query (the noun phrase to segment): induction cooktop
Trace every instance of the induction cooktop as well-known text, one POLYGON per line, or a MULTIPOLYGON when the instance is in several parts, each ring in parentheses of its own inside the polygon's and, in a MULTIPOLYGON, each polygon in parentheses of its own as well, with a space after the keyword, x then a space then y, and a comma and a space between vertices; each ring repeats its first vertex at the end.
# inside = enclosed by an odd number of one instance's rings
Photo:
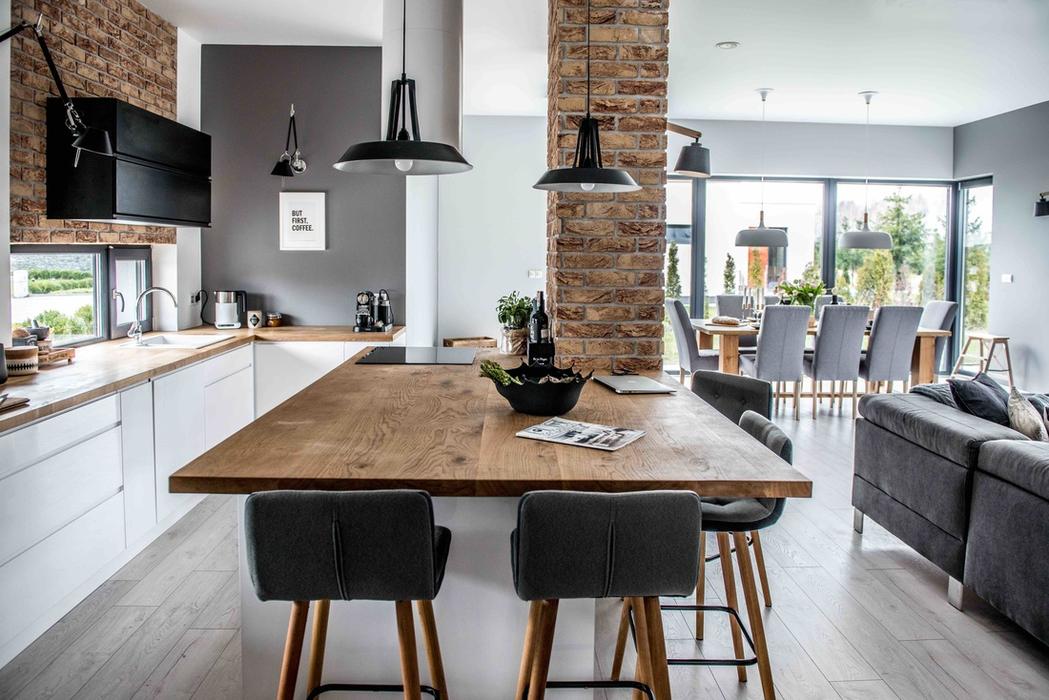
POLYGON ((472 348, 427 347, 417 346, 406 347, 390 346, 382 346, 375 348, 365 356, 356 362, 359 364, 408 365, 470 365, 474 362, 477 350, 472 348))

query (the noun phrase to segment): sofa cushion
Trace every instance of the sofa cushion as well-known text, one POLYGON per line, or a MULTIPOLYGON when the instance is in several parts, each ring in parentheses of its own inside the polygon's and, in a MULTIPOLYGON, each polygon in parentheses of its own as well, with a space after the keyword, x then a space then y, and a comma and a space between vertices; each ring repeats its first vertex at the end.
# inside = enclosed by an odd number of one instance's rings
POLYGON ((957 406, 965 412, 985 420, 1002 425, 1009 425, 1008 403, 1008 395, 1004 399, 991 388, 978 380, 953 379, 947 379, 952 395, 957 406))
POLYGON ((1049 443, 1031 441, 995 440, 982 445, 979 456, 978 469, 1040 497, 1049 500, 1049 443))
POLYGON ((927 384, 917 385, 910 389, 911 393, 917 394, 933 400, 956 409, 957 407, 948 384, 944 383, 935 383, 933 384, 927 384))
POLYGON ((1027 440, 1023 435, 1007 427, 993 423, 919 395, 909 394, 879 394, 863 396, 859 404, 860 415, 874 424, 951 461, 971 468, 975 468, 980 445, 990 440, 1027 440))
POLYGON ((1014 387, 1010 392, 1008 408, 1010 427, 1022 433, 1032 440, 1043 442, 1049 440, 1042 413, 1014 387))

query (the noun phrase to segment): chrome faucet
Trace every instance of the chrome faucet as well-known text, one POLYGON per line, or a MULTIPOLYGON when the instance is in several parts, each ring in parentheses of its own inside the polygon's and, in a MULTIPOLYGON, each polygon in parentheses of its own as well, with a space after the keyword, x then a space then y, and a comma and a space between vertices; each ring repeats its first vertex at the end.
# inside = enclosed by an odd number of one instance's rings
POLYGON ((152 286, 142 291, 138 296, 135 303, 135 319, 132 323, 127 335, 131 338, 135 340, 136 345, 142 345, 142 331, 140 317, 141 303, 144 298, 152 293, 161 292, 168 295, 172 302, 175 309, 179 308, 176 299, 172 293, 165 288, 157 286, 152 286))

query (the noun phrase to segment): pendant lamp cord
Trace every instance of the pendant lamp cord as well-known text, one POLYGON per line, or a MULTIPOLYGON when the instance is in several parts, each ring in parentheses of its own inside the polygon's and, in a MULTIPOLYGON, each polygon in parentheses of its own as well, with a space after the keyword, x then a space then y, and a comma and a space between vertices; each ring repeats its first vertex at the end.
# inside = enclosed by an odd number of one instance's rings
POLYGON ((587 16, 586 39, 586 55, 587 53, 586 68, 587 94, 586 99, 586 115, 590 117, 591 82, 590 72, 591 68, 590 64, 591 60, 590 39, 591 7, 590 0, 587 0, 587 16))
MULTIPOLYGON (((767 132, 766 119, 767 91, 761 91, 762 109, 762 146, 761 165, 760 196, 762 216, 763 217, 765 186, 765 176, 767 148, 767 132)), ((763 221, 760 225, 764 226, 763 221)))
POLYGON ((873 95, 870 92, 864 95, 866 106, 865 135, 865 189, 864 193, 865 199, 864 213, 865 223, 868 215, 869 205, 869 180, 870 160, 869 137, 870 115, 870 103, 873 95))
MULTIPOLYGON (((402 74, 401 78, 402 82, 402 87, 406 82, 406 32, 407 0, 403 0, 402 5, 402 74)), ((401 99, 401 109, 402 113, 401 117, 402 129, 408 122, 408 117, 407 113, 408 99, 401 99)))

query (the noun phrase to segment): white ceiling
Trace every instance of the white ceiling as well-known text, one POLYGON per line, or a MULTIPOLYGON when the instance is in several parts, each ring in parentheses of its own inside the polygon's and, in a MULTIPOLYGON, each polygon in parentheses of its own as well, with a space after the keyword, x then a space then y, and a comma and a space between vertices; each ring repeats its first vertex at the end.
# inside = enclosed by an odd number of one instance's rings
MULTIPOLYGON (((767 105, 770 121, 862 122, 864 113, 858 90, 878 90, 871 113, 873 123, 953 126, 1049 99, 1049 0, 698 0, 671 0, 670 99, 671 117, 705 119, 756 119, 761 114, 755 88, 775 87, 767 105), (741 47, 730 52, 714 48, 715 41, 740 40, 741 47)), ((540 115, 546 114, 546 0, 464 0, 464 113, 469 114, 540 115)), ((382 0, 142 0, 148 6, 204 43, 377 45, 381 42, 382 0)))
POLYGON ((382 0, 139 0, 145 6, 182 29, 193 38, 205 44, 325 45, 378 46, 382 38, 382 0))

